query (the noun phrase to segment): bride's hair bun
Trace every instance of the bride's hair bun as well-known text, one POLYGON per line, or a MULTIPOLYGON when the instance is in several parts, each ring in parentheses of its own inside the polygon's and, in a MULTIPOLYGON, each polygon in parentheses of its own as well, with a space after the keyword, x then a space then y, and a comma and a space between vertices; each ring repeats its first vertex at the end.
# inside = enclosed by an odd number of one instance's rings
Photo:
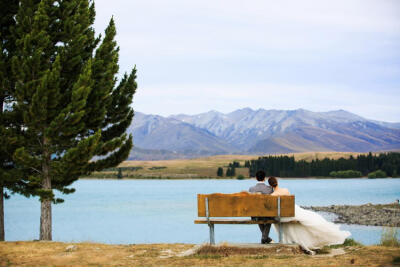
POLYGON ((271 176, 270 178, 269 176, 268 182, 270 186, 275 187, 278 185, 277 179, 275 177, 271 176))

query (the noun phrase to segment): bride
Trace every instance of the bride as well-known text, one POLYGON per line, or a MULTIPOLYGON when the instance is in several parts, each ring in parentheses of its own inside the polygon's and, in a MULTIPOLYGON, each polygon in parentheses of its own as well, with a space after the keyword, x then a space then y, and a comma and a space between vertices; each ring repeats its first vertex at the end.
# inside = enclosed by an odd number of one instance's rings
MULTIPOLYGON (((295 204, 295 217, 281 218, 282 223, 295 220, 300 222, 296 224, 282 224, 282 239, 283 243, 294 243, 298 244, 307 252, 311 254, 316 254, 310 249, 319 249, 327 245, 343 244, 346 238, 350 236, 351 232, 340 230, 338 225, 328 221, 318 214, 312 211, 306 210, 295 204)), ((269 177, 268 182, 274 191, 271 195, 279 196, 290 195, 289 190, 285 188, 279 188, 277 179, 274 177, 269 177)), ((279 232, 279 224, 274 224, 275 229, 279 232)))

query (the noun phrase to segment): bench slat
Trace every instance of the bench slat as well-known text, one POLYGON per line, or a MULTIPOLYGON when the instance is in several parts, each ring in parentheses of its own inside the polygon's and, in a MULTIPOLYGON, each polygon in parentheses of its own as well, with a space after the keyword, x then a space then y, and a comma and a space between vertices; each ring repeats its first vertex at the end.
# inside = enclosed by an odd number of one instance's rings
MULTIPOLYGON (((214 193, 216 194, 198 194, 198 217, 206 217, 205 202, 205 198, 208 197, 209 209, 209 217, 215 217, 274 217, 278 216, 278 197, 274 196, 257 194, 245 194, 243 193, 227 194, 214 193)), ((281 217, 294 217, 294 196, 281 196, 281 217)))
MULTIPOLYGON (((222 219, 209 219, 210 223, 215 224, 266 224, 270 223, 271 224, 276 223, 280 223, 276 220, 268 220, 258 221, 247 219, 222 219)), ((195 224, 208 224, 208 223, 207 219, 199 219, 194 221, 195 224)), ((287 223, 300 223, 297 221, 291 221, 289 222, 284 222, 287 223)))

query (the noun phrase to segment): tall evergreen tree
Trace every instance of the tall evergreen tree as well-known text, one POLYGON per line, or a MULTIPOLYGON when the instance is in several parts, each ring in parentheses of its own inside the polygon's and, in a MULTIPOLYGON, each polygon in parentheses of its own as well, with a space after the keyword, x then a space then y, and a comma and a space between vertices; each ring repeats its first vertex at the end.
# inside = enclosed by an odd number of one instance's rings
POLYGON ((133 117, 133 111, 130 105, 136 89, 136 70, 134 69, 128 77, 127 73, 116 87, 118 67, 118 48, 115 41, 115 26, 112 18, 99 46, 99 38, 95 38, 93 24, 95 15, 93 2, 86 0, 43 0, 37 5, 30 0, 21 0, 16 21, 15 34, 16 40, 16 54, 12 59, 13 74, 16 79, 15 103, 13 109, 24 118, 20 126, 23 145, 14 153, 14 162, 23 168, 24 173, 35 171, 26 178, 25 189, 41 198, 40 240, 52 240, 52 224, 51 203, 60 203, 62 199, 55 198, 54 189, 66 194, 74 192, 69 186, 82 175, 108 167, 116 166, 127 157, 132 146, 132 137, 124 134, 133 117), (95 156, 102 156, 100 160, 90 161, 95 156))
POLYGON ((218 167, 217 172, 217 176, 222 177, 223 175, 223 168, 222 167, 218 167))
POLYGON ((5 241, 4 222, 4 199, 8 196, 5 192, 5 188, 13 191, 19 183, 18 177, 12 157, 13 153, 18 146, 16 135, 16 128, 13 122, 17 119, 15 113, 10 107, 13 100, 13 95, 15 87, 15 83, 11 71, 11 59, 14 55, 15 51, 15 41, 11 30, 15 25, 15 16, 18 10, 18 0, 13 0, 7 1, 1 0, 0 3, 0 145, 0 230, 0 241, 5 241))
POLYGON ((294 157, 282 156, 274 156, 260 157, 256 160, 251 160, 249 170, 251 176, 254 176, 257 170, 264 170, 267 175, 286 177, 297 177, 322 176, 327 177, 328 175, 332 176, 331 173, 343 175, 344 171, 348 175, 356 177, 360 177, 359 173, 364 175, 368 174, 369 170, 375 171, 382 170, 389 176, 395 177, 400 171, 400 153, 396 152, 390 152, 388 153, 381 153, 378 155, 374 155, 370 153, 367 155, 358 155, 356 158, 351 156, 347 159, 344 158, 334 159, 325 158, 321 160, 317 159, 308 162, 304 160, 295 161, 294 157))

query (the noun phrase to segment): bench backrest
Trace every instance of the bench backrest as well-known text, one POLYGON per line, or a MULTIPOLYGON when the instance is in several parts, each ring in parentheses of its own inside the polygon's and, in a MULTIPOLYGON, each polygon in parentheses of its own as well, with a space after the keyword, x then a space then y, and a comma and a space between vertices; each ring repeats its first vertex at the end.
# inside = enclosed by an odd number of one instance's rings
POLYGON ((213 194, 198 194, 197 201, 198 199, 198 217, 252 217, 250 216, 258 217, 294 217, 295 213, 294 205, 295 199, 294 195, 286 196, 275 196, 256 194, 242 194, 244 193, 226 194, 217 193, 213 194))

